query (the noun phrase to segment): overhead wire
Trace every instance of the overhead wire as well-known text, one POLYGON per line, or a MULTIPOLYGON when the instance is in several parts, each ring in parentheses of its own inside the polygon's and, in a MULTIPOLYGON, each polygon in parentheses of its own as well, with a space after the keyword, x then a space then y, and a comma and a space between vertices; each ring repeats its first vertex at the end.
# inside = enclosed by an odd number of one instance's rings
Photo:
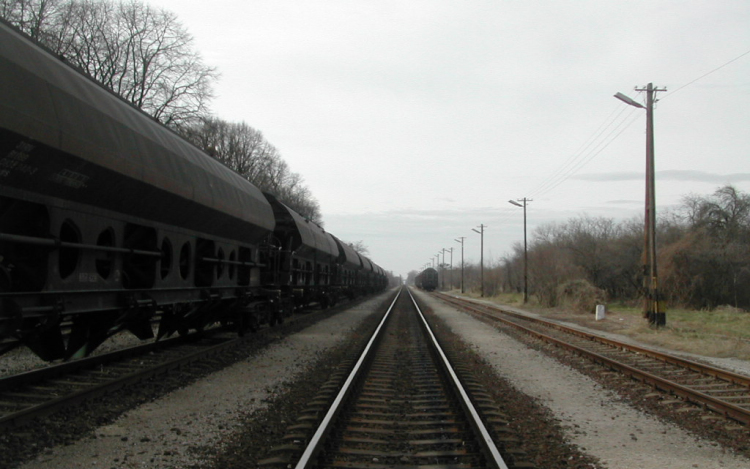
POLYGON ((529 192, 529 195, 536 195, 535 193, 550 184, 568 167, 573 164, 579 154, 580 153, 590 146, 591 142, 609 126, 608 122, 613 118, 613 115, 620 109, 620 114, 625 111, 619 106, 613 109, 612 113, 602 122, 597 130, 573 153, 566 159, 560 167, 559 167, 533 191, 529 192))
MULTIPOLYGON (((546 195, 567 180, 601 153, 640 117, 637 109, 631 108, 626 116, 620 118, 627 109, 617 106, 590 137, 555 170, 534 189, 526 194, 528 198, 546 195), (602 136, 606 132, 606 136, 602 136)), ((745 56, 750 54, 750 49, 723 64, 677 88, 661 97, 660 101, 676 93, 723 68, 745 56)), ((514 209, 503 207, 494 222, 500 226, 505 222, 516 216, 514 209)))
MULTIPOLYGON (((532 202, 531 197, 537 197, 545 194, 559 185, 599 153, 627 128, 636 119, 632 119, 620 131, 616 136, 608 141, 602 142, 601 139, 611 135, 623 126, 625 119, 632 116, 633 112, 622 118, 627 109, 617 105, 585 142, 573 153, 549 176, 538 186, 533 190, 527 193, 527 202, 532 202)), ((502 206, 498 218, 494 219, 494 223, 501 225, 506 221, 516 217, 516 209, 502 206)))
MULTIPOLYGON (((528 203, 532 197, 538 197, 549 192, 566 180, 600 153, 634 122, 638 119, 637 115, 633 117, 637 110, 631 108, 631 112, 624 116, 628 109, 617 105, 585 142, 573 153, 568 157, 564 163, 560 166, 535 189, 527 193, 528 203), (612 136, 616 131, 616 135, 612 136)), ((516 209, 509 207, 503 207, 494 222, 500 225, 504 222, 516 217, 516 209)))
POLYGON ((668 92, 659 99, 662 100, 669 96, 670 96, 685 88, 706 77, 734 62, 747 55, 750 54, 750 49, 736 57, 706 73, 691 81, 685 84, 670 92, 668 92))
POLYGON ((531 196, 539 197, 548 193, 570 178, 590 162, 603 151, 612 143, 629 127, 641 117, 636 114, 638 109, 631 109, 629 113, 613 127, 603 140, 597 141, 591 149, 587 153, 579 155, 575 165, 570 168, 565 173, 561 174, 553 181, 544 187, 541 187, 531 193, 531 196))
POLYGON ((610 144, 626 129, 636 120, 633 116, 637 110, 632 108, 627 115, 623 116, 629 109, 621 107, 620 112, 612 118, 612 114, 601 124, 598 131, 588 139, 586 143, 578 150, 569 157, 565 164, 560 167, 549 177, 529 193, 530 197, 544 195, 559 185, 587 164, 610 144))
MULTIPOLYGON (((547 194, 568 179, 597 156, 613 142, 631 125, 638 119, 637 109, 630 109, 630 113, 609 132, 604 140, 598 140, 606 130, 610 128, 627 109, 623 108, 613 119, 611 113, 581 148, 574 153, 559 167, 537 187, 528 193, 529 197, 537 197, 547 194)), ((745 56, 750 54, 750 49, 721 65, 662 96, 660 101, 674 94, 723 68, 745 56)))

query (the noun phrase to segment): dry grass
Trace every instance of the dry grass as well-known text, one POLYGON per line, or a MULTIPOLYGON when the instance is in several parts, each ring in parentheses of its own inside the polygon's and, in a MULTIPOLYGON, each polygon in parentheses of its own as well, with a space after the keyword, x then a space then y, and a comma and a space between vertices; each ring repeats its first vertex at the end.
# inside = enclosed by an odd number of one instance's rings
POLYGON ((594 329, 620 334, 643 343, 662 347, 673 350, 713 357, 750 360, 750 313, 730 307, 719 308, 713 311, 694 311, 679 309, 667 309, 667 326, 663 328, 652 328, 642 316, 641 308, 620 304, 608 305, 607 318, 601 321, 596 321, 593 314, 580 314, 566 308, 543 308, 532 300, 527 305, 523 304, 522 294, 502 294, 495 297, 486 299, 499 304, 522 308, 551 318, 571 322, 594 329))
POLYGON ((638 340, 671 349, 715 357, 730 358, 750 359, 750 313, 726 308, 713 311, 692 311, 676 309, 667 312, 667 327, 663 330, 651 328, 647 324, 643 324, 633 332, 632 337, 638 340))

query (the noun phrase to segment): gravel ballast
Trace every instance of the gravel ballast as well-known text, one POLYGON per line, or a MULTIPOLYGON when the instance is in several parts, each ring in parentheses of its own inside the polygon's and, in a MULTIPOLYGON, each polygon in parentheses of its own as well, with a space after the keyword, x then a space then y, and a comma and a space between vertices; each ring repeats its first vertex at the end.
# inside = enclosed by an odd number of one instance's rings
POLYGON ((497 375, 509 381, 519 390, 546 406, 567 430, 570 441, 608 467, 620 469, 706 468, 739 469, 750 467, 750 460, 727 451, 715 443, 701 439, 669 423, 665 423, 630 406, 614 393, 603 388, 594 380, 525 345, 482 322, 426 295, 420 295, 426 305, 458 335, 475 348, 475 352, 489 363, 497 375))
POLYGON ((284 338, 247 360, 224 369, 188 386, 124 414, 114 423, 98 428, 93 435, 86 435, 74 444, 50 449, 34 460, 20 467, 27 469, 90 468, 151 468, 156 469, 206 467, 211 463, 202 459, 207 447, 217 451, 217 446, 237 431, 245 416, 262 409, 277 395, 283 394, 285 386, 312 365, 328 350, 349 339, 354 329, 374 312, 385 298, 383 294, 296 333, 284 338))
MULTIPOLYGON (((343 351, 354 338, 360 341, 368 324, 375 321, 374 311, 386 298, 380 295, 277 341, 247 359, 208 376, 186 387, 133 409, 116 420, 83 435, 75 443, 46 450, 34 460, 20 467, 27 469, 76 468, 198 468, 255 467, 254 461, 265 456, 258 449, 272 446, 294 418, 298 403, 310 397, 343 351)), ((548 411, 552 419, 562 425, 566 441, 599 463, 589 467, 630 468, 709 468, 736 469, 750 467, 750 461, 722 448, 719 444, 701 438, 634 408, 615 393, 604 388, 595 380, 465 314, 424 295, 420 295, 426 305, 490 367, 498 378, 508 382, 548 411)))

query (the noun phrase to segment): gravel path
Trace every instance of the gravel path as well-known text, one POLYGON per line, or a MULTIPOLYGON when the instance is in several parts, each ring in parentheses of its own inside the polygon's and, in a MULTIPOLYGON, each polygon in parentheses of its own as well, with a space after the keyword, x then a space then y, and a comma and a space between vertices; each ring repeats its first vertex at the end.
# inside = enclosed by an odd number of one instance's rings
POLYGON ((277 394, 284 392, 284 385, 306 370, 322 353, 347 339, 350 334, 385 299, 384 295, 379 295, 345 312, 320 322, 298 333, 285 338, 245 361, 229 367, 187 387, 126 413, 113 424, 99 428, 94 435, 84 437, 73 445, 51 449, 33 461, 20 467, 26 469, 95 468, 146 468, 155 469, 201 467, 209 464, 200 458, 201 448, 217 446, 238 429, 242 416, 261 409, 277 394))
POLYGON ((453 331, 475 347, 475 351, 489 362, 497 374, 509 380, 521 391, 537 399, 550 409, 568 431, 570 441, 611 468, 628 469, 699 468, 704 469, 748 469, 750 460, 727 452, 717 445, 697 438, 690 434, 633 408, 586 376, 500 333, 492 327, 427 296, 420 295, 423 300, 453 331))

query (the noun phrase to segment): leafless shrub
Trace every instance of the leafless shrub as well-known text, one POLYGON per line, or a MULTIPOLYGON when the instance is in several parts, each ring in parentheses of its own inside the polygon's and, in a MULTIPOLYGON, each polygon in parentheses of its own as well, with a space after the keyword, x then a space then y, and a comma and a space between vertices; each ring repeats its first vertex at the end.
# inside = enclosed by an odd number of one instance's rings
POLYGON ((607 299, 606 292, 592 285, 587 281, 583 279, 576 279, 561 284, 558 288, 558 294, 561 303, 580 313, 592 313, 595 309, 597 305, 605 304, 607 299))

